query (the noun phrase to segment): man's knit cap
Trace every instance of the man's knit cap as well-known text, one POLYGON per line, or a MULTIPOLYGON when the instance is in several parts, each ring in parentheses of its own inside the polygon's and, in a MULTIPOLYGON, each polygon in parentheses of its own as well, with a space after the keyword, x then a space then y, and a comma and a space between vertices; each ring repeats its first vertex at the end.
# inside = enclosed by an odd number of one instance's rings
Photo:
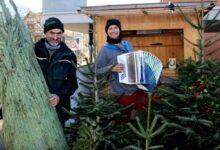
POLYGON ((44 27, 44 33, 45 33, 50 30, 53 29, 61 29, 63 33, 64 31, 64 25, 63 24, 58 18, 54 17, 52 17, 48 18, 45 22, 44 27))

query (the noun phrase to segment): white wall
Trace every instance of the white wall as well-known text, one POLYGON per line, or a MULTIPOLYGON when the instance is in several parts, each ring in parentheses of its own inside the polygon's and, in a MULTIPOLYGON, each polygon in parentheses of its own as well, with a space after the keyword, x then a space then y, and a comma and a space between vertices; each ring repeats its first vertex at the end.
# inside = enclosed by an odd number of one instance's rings
POLYGON ((42 5, 43 3, 42 11, 45 12, 59 12, 79 10, 81 6, 86 6, 87 4, 87 0, 43 0, 43 1, 42 5))

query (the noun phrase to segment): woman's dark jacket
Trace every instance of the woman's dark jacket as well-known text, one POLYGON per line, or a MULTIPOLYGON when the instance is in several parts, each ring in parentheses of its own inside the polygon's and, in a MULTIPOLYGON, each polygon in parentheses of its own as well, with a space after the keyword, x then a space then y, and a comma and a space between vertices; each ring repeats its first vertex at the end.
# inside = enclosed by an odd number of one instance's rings
POLYGON ((49 54, 49 53, 45 46, 45 39, 42 39, 36 43, 35 46, 35 52, 38 62, 39 63, 41 68, 48 87, 51 94, 56 94, 60 97, 60 101, 56 108, 61 123, 64 123, 69 118, 67 114, 62 111, 62 107, 63 107, 69 110, 70 108, 70 97, 75 91, 78 87, 76 76, 76 67, 75 67, 77 62, 75 54, 68 48, 64 42, 61 42, 61 46, 60 49, 57 49, 50 59, 49 54), (74 62, 75 66, 73 64, 74 62))

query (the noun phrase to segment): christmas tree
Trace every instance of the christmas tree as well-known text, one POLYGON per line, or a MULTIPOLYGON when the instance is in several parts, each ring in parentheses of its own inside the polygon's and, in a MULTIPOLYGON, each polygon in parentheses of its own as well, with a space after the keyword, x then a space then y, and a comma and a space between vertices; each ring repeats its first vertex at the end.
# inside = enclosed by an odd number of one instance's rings
MULTIPOLYGON (((219 98, 220 94, 220 61, 214 60, 206 60, 204 51, 206 47, 211 45, 212 37, 205 39, 204 30, 212 25, 210 22, 206 22, 203 20, 204 14, 203 1, 201 2, 202 8, 201 10, 194 9, 198 19, 197 22, 192 22, 190 18, 183 13, 180 8, 180 12, 185 20, 194 28, 199 32, 200 38, 196 44, 187 39, 187 41, 195 46, 194 52, 198 56, 198 60, 194 60, 190 58, 183 60, 179 60, 177 71, 177 77, 168 81, 171 81, 160 86, 158 94, 159 103, 153 106, 154 114, 157 115, 161 115, 165 121, 173 126, 167 126, 167 129, 154 139, 154 142, 158 143, 164 146, 164 149, 168 150, 175 149, 183 150, 220 149, 220 131, 219 127, 220 123, 220 116, 219 118, 220 110, 220 102, 219 98)), ((164 122, 162 121, 158 126, 164 122)), ((213 50, 214 53, 217 50, 213 50)))
POLYGON ((73 147, 74 150, 91 150, 100 149, 104 150, 113 149, 120 149, 124 148, 128 145, 139 142, 139 138, 131 131, 127 124, 123 124, 119 123, 121 118, 121 112, 132 106, 127 106, 127 107, 119 105, 117 101, 118 97, 111 95, 107 85, 110 81, 106 80, 110 70, 107 71, 100 74, 96 72, 94 64, 87 62, 87 65, 78 68, 81 77, 84 76, 83 80, 79 78, 79 82, 80 86, 84 89, 78 93, 78 98, 75 98, 77 102, 77 107, 72 109, 72 115, 75 120, 75 123, 71 124, 66 130, 67 133, 69 133, 69 139, 70 147, 73 147))

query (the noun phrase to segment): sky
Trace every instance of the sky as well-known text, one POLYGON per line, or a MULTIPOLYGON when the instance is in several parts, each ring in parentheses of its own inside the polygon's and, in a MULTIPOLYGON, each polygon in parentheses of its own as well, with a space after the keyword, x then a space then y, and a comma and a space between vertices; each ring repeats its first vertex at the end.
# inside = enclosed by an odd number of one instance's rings
MULTIPOLYGON (((132 4, 141 3, 145 3, 160 2, 160 0, 87 0, 87 6, 92 6, 105 5, 122 4, 130 4, 134 3, 132 4)), ((20 7, 29 8, 31 11, 40 12, 42 11, 42 0, 13 0, 18 7, 20 7)))

